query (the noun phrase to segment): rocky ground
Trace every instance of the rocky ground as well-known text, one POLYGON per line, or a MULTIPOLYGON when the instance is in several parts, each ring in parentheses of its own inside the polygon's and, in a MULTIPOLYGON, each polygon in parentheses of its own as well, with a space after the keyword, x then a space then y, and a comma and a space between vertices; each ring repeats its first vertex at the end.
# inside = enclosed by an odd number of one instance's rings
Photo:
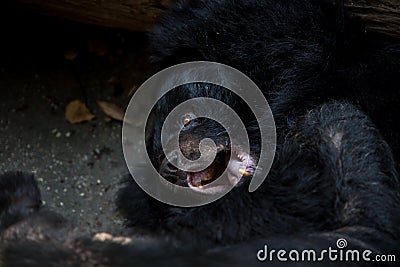
POLYGON ((22 14, 10 13, 1 24, 2 38, 0 57, 0 171, 20 170, 34 173, 39 183, 46 206, 56 210, 72 220, 84 231, 109 231, 121 228, 122 220, 116 213, 114 202, 116 192, 121 185, 121 178, 128 173, 123 156, 121 144, 121 133, 122 123, 106 116, 96 101, 107 101, 124 109, 129 101, 133 91, 154 72, 148 60, 147 43, 145 34, 88 26, 22 14), (67 104, 77 99, 85 104, 95 117, 90 121, 74 124, 67 121, 65 112, 67 104))

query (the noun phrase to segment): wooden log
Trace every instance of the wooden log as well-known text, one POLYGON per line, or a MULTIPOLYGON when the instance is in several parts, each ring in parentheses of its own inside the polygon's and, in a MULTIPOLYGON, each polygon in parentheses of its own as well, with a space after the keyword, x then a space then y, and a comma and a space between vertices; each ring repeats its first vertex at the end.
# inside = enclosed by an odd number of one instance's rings
MULTIPOLYGON (((132 30, 141 31, 148 31, 162 15, 175 0, 48 0, 44 1, 40 0, 16 0, 20 7, 24 10, 41 14, 48 15, 80 22, 105 26, 132 30)), ((400 0, 344 0, 346 6, 353 15, 360 18, 365 22, 367 30, 381 33, 400 38, 400 0)))
POLYGON ((17 0, 18 7, 24 11, 31 12, 54 17, 71 20, 84 23, 131 30, 140 31, 148 31, 174 1, 172 0, 45 0, 17 0))
POLYGON ((400 0, 345 0, 345 5, 353 15, 362 19, 365 23, 367 30, 381 33, 395 37, 400 39, 400 0))

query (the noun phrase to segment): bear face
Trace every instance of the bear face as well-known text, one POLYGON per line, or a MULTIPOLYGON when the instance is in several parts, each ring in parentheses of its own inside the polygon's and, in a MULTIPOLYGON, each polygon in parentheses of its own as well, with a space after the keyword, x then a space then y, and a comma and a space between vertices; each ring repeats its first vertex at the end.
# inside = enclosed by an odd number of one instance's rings
MULTIPOLYGON (((155 120, 147 125, 148 140, 147 149, 154 166, 169 182, 192 188, 212 183, 228 166, 229 181, 236 183, 242 178, 241 167, 246 173, 249 178, 255 170, 259 156, 261 144, 260 130, 256 127, 257 123, 255 116, 249 107, 239 96, 227 89, 214 84, 204 83, 193 83, 183 85, 173 89, 160 99, 150 115, 155 120), (214 163, 206 170, 197 174, 184 172, 172 165, 167 158, 163 150, 161 142, 161 131, 167 116, 176 106, 187 100, 197 98, 207 98, 212 97, 217 100, 226 102, 232 110, 238 111, 238 115, 244 123, 250 144, 250 153, 246 155, 242 148, 237 145, 233 147, 227 131, 221 124, 228 125, 232 128, 238 127, 228 117, 218 116, 219 122, 209 118, 214 114, 222 115, 224 111, 215 106, 212 110, 206 103, 194 106, 190 112, 181 115, 180 120, 174 122, 182 127, 179 137, 179 149, 184 157, 193 160, 200 158, 199 143, 205 138, 210 138, 218 146, 218 152, 214 163), (207 114, 202 117, 196 118, 198 114, 207 114), (231 165, 227 166, 229 160, 232 155, 231 165), (246 166, 240 167, 242 162, 246 162, 246 166)), ((169 159, 177 160, 177 149, 171 149, 169 159)), ((172 147, 173 139, 170 135, 165 142, 167 147, 172 147)))

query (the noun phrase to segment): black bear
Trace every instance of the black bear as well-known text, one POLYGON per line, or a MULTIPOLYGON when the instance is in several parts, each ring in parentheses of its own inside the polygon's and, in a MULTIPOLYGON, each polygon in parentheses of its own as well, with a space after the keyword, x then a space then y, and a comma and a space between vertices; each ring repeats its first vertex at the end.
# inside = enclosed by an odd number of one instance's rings
MULTIPOLYGON (((284 235, 287 239, 299 233, 319 233, 329 239, 340 234, 393 251, 398 251, 399 232, 396 226, 398 221, 399 182, 397 172, 398 164, 391 154, 399 155, 399 126, 395 123, 399 108, 399 89, 400 45, 398 41, 366 31, 362 22, 350 16, 340 0, 295 0, 291 1, 275 0, 260 1, 244 0, 195 1, 179 3, 164 17, 151 34, 152 59, 161 68, 188 61, 214 61, 229 65, 243 72, 253 79, 267 98, 277 126, 277 154, 271 171, 261 188, 251 194, 246 191, 251 172, 246 171, 240 183, 226 196, 217 202, 198 208, 179 208, 166 205, 150 198, 131 182, 119 195, 117 205, 135 231, 154 232, 170 235, 186 242, 231 244, 257 237, 266 238, 276 235, 284 235)), ((162 151, 160 138, 162 125, 171 110, 185 100, 196 97, 210 97, 221 100, 230 105, 245 120, 253 151, 251 161, 256 162, 259 143, 257 128, 247 108, 238 97, 213 84, 193 83, 176 88, 162 98, 154 110, 154 122, 149 124, 147 149, 154 165, 167 181, 183 186, 195 187, 206 184, 226 166, 225 154, 235 151, 226 141, 226 133, 211 120, 190 119, 191 114, 182 114, 183 126, 180 138, 180 148, 187 157, 195 159, 199 155, 198 144, 202 138, 210 138, 222 147, 215 161, 205 173, 193 175, 205 178, 192 182, 193 174, 176 169, 168 160, 162 151)))
MULTIPOLYGON (((74 233, 62 219, 53 214, 42 211, 37 197, 30 197, 20 202, 21 192, 36 190, 32 183, 26 183, 30 190, 24 190, 24 183, 18 185, 15 195, 0 187, 2 235, 3 244, 0 260, 5 266, 22 266, 29 263, 33 266, 100 264, 104 266, 150 265, 185 266, 192 265, 223 266, 263 265, 264 245, 277 250, 315 250, 319 252, 331 246, 338 250, 337 240, 348 241, 346 248, 372 252, 366 256, 372 261, 380 254, 399 256, 400 236, 400 183, 397 171, 399 153, 399 127, 395 122, 398 109, 399 89, 400 45, 398 41, 366 31, 362 23, 348 15, 341 0, 218 0, 214 1, 192 0, 176 5, 156 27, 151 36, 154 62, 162 68, 185 61, 202 60, 221 62, 242 71, 254 80, 267 98, 275 118, 278 136, 276 157, 268 177, 259 189, 251 194, 247 190, 254 166, 236 174, 241 180, 233 190, 218 201, 196 208, 182 208, 166 205, 148 196, 130 178, 118 196, 116 204, 134 233, 156 237, 147 243, 139 240, 124 244, 71 235, 59 235, 64 231, 74 233), (50 230, 31 236, 8 234, 21 232, 26 227, 25 233, 37 232, 44 228, 50 230)), ((244 121, 251 140, 251 161, 257 163, 260 137, 253 115, 237 96, 216 85, 204 83, 191 83, 176 88, 160 100, 154 110, 153 122, 149 124, 147 149, 154 165, 169 182, 188 187, 199 187, 226 167, 225 155, 234 153, 240 160, 237 147, 232 147, 220 126, 209 120, 191 118, 191 114, 183 114, 182 151, 190 157, 197 158, 199 140, 208 136, 222 146, 214 163, 194 183, 189 174, 171 166, 162 151, 159 140, 162 123, 170 111, 178 104, 187 99, 204 96, 219 99, 233 107, 244 121)), ((326 256, 324 265, 366 265, 367 259, 331 262, 326 256)), ((290 262, 297 266, 312 265, 315 261, 280 262, 275 259, 268 264, 279 266, 290 262)), ((8 174, 0 178, 7 185, 18 175, 8 174)), ((380 262, 369 262, 372 265, 381 266, 380 262)))

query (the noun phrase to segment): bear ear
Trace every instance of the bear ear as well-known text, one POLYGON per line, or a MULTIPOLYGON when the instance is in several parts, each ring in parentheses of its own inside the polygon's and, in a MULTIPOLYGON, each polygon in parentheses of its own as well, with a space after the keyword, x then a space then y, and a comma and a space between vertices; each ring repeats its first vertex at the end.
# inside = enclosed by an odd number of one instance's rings
POLYGON ((14 220, 19 220, 34 212, 38 211, 42 204, 41 198, 41 194, 33 174, 24 172, 6 172, 0 176, 0 224, 4 226, 5 221, 9 221, 11 217, 14 220))

